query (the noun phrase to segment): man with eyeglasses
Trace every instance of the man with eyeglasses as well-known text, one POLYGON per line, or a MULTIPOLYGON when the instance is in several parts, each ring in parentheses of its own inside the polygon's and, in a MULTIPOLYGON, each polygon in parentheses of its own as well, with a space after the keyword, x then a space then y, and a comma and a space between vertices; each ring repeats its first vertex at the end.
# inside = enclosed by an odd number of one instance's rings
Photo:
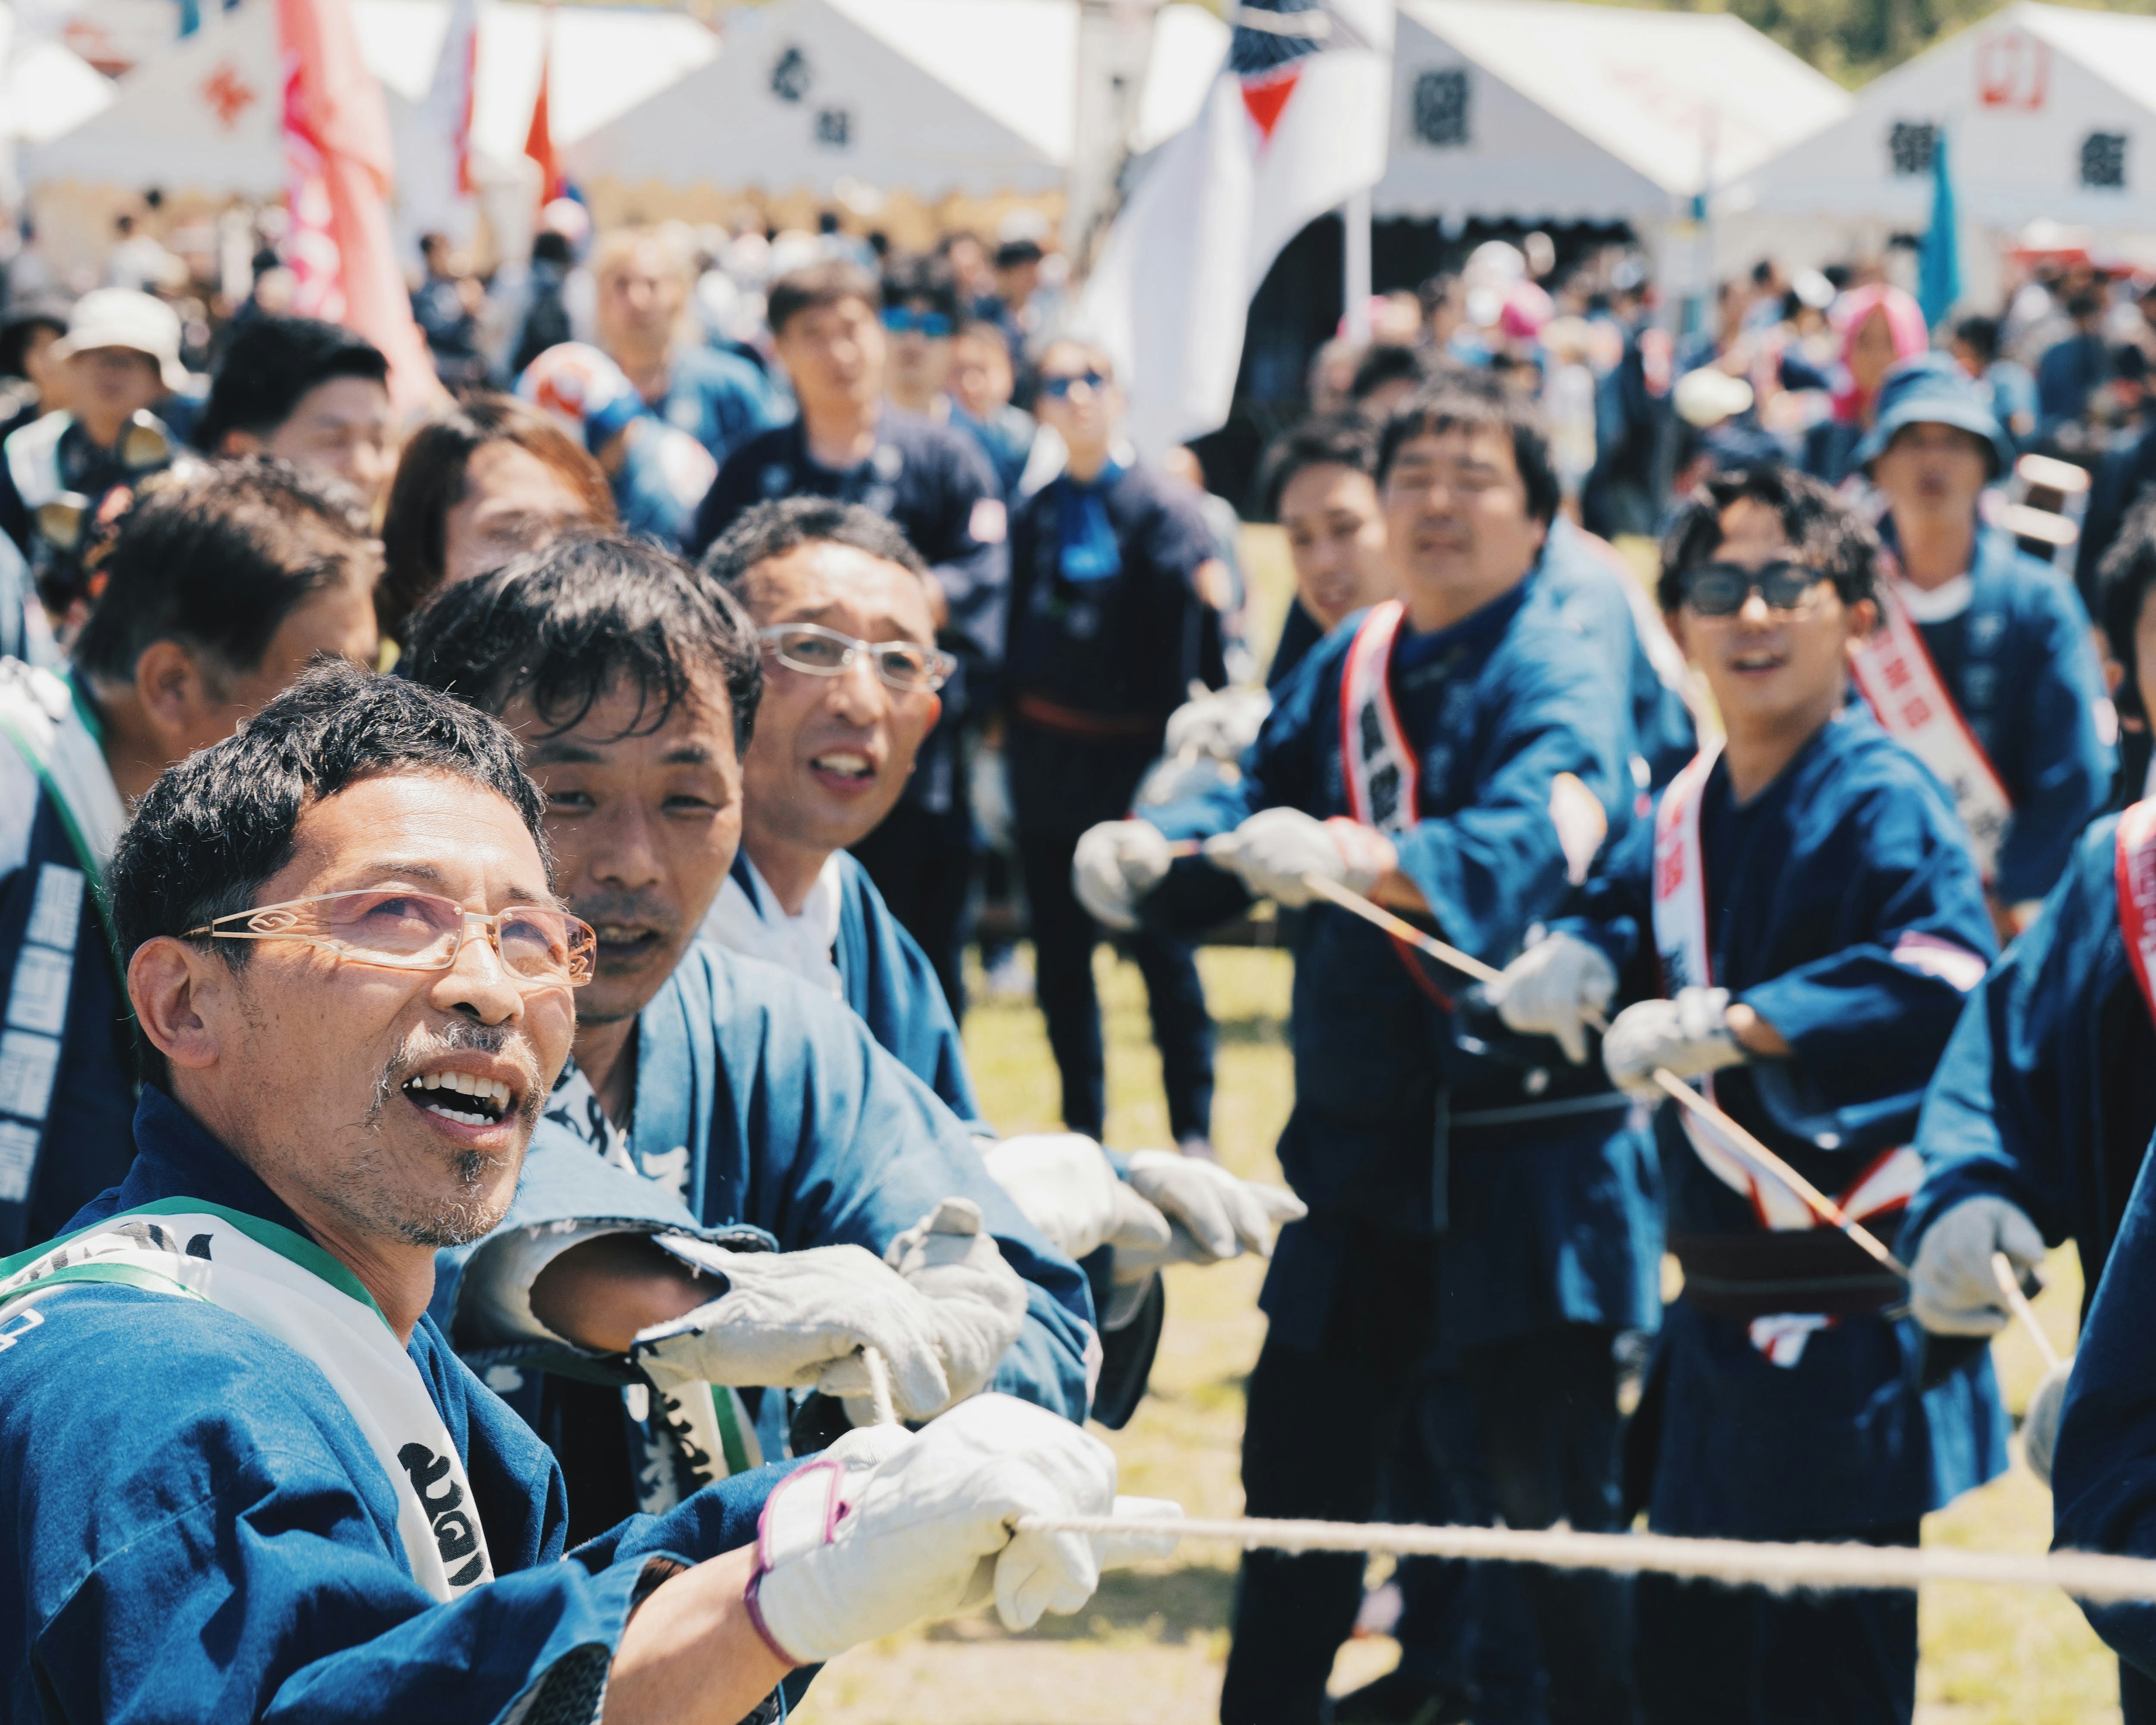
POLYGON ((59 1244, 0 1260, 0 1465, 13 1486, 0 1511, 10 1608, 0 1616, 0 1685, 8 1716, 336 1721, 434 1717, 731 1722, 783 1712, 772 1692, 808 1663, 994 1593, 1014 1629, 1090 1595, 1105 1546, 1012 1533, 1019 1517, 1098 1515, 1114 1508, 1114 1458, 1069 1422, 1002 1397, 982 1397, 924 1434, 864 1433, 818 1467, 747 1472, 567 1551, 562 1476, 543 1448, 453 1355, 426 1312, 439 1249, 480 1236, 506 1209, 591 974, 595 933, 555 899, 542 848, 542 798, 501 725, 418 685, 337 666, 309 673, 239 732, 172 769, 146 796, 113 862, 111 901, 148 1076, 129 1177, 79 1213, 59 1244))
MULTIPOLYGON (((594 980, 581 992, 573 1059, 547 1101, 516 1210, 485 1245, 443 1266, 435 1310, 450 1338, 552 1444, 569 1473, 574 1526, 595 1529, 639 1507, 657 1512, 707 1480, 829 1439, 870 1414, 869 1384, 853 1354, 865 1341, 887 1358, 897 1410, 916 1421, 992 1386, 1083 1420, 1097 1347, 1085 1281, 988 1178, 968 1127, 885 1050, 832 991, 695 939, 735 859, 744 826, 743 757, 759 707, 763 669, 746 621, 723 593, 654 547, 625 539, 572 539, 441 594, 414 619, 410 674, 501 716, 526 742, 565 897, 597 932, 594 980), (706 1271, 719 1265, 730 1286, 716 1294, 706 1271), (779 1255, 742 1259, 775 1241, 779 1255)), ((856 773, 851 750, 809 766, 837 793, 856 773)), ((808 889, 793 860, 763 847, 781 891, 808 889)), ((919 648, 915 675, 941 665, 919 648)))
POLYGON ((279 462, 254 459, 153 478, 121 524, 99 568, 105 586, 64 674, 0 659, 0 996, 6 1003, 0 1041, 0 1255, 49 1239, 81 1205, 124 1175, 134 1153, 135 1073, 121 977, 104 897, 107 867, 132 807, 169 764, 223 737, 322 653, 372 665, 377 646, 372 597, 381 557, 355 498, 279 462))
POLYGON ((2020 552, 2005 528, 1987 526, 1979 507, 1984 489, 2011 472, 2015 452, 1983 388, 1946 354, 1926 354, 1897 365, 1881 383, 1876 418, 1854 455, 1887 504, 1878 526, 1890 557, 1879 597, 1881 624, 1854 651, 1855 681, 1883 728, 1927 763, 1952 792, 1991 894, 2001 940, 2024 929, 2066 865, 2076 837, 2107 796, 2114 768, 2112 717, 2094 649, 2088 616, 2070 579, 2020 552))
MULTIPOLYGON (((1283 1169, 1312 1215, 1284 1227, 1261 1301, 1270 1327, 1250 1385, 1242 1472, 1251 1514, 1370 1520, 1405 1448, 1426 1459, 1453 1516, 1618 1529, 1619 1341, 1656 1323, 1661 1233, 1654 1157, 1625 1102, 1553 1048, 1519 1060, 1465 1039, 1455 998, 1465 985, 1320 895, 1327 883, 1383 901, 1488 963, 1510 958, 1584 873, 1608 826, 1624 827, 1637 793, 1622 598, 1585 586, 1552 542, 1559 490, 1538 419, 1494 385, 1456 384, 1420 391, 1384 427, 1375 468, 1399 594, 1345 622, 1302 659, 1232 783, 1086 833, 1075 860, 1079 890, 1101 916, 1175 932, 1200 929, 1260 895, 1294 908, 1296 1106, 1279 1146, 1283 1169), (1174 839, 1201 840, 1203 855, 1177 856, 1174 839)), ((1251 1556, 1243 1565, 1220 1714, 1225 1725, 1299 1724, 1319 1715, 1336 1653, 1354 1624, 1363 1567, 1353 1558, 1251 1556)), ((1548 1671, 1553 1720, 1621 1721, 1631 1714, 1625 1590, 1614 1579, 1523 1577, 1548 1671)), ((1358 1705, 1359 1718, 1448 1717, 1463 1703, 1432 1669, 1358 1705)))
POLYGON ((983 718, 1002 649, 1009 572, 1006 512, 1001 488, 978 446, 963 433, 892 406, 885 400, 890 344, 876 278, 853 264, 834 260, 781 277, 768 290, 767 314, 777 355, 793 383, 800 417, 735 450, 698 511, 687 550, 697 557, 751 505, 803 495, 863 505, 894 521, 936 574, 937 643, 958 665, 941 693, 944 709, 902 798, 875 832, 854 849, 897 916, 928 955, 953 1010, 963 1015, 963 927, 972 867, 972 834, 965 782, 964 734, 983 718))
MULTIPOLYGON (((1909 1141, 1925 1090, 1966 999, 1996 948, 1966 834, 1938 781, 1848 698, 1851 655, 1876 623, 1876 541, 1855 514, 1815 480, 1781 469, 1717 475, 1683 506, 1666 541, 1660 596, 1680 642, 1707 681, 1727 732, 1665 789, 1656 811, 1599 868, 1582 909, 1507 973, 1570 975, 1570 999, 1545 992, 1544 1026, 1579 1039, 1623 991, 1636 997, 1608 1028, 1602 1060, 1612 1081, 1644 1101, 1664 1101, 1663 1077, 1686 1081, 1875 1234, 1890 1234, 1923 1173, 1909 1141)), ((1691 1111, 1665 1106, 1656 1120, 1673 1252, 1684 1269, 1684 1292, 1670 1308, 1627 1449, 1652 1529, 1680 1536, 1915 1545, 1922 1517, 2006 1467, 2005 1420, 1982 1341, 1945 1348, 1894 1312, 1910 1292, 1727 1134, 1691 1111)), ((1907 1723, 1914 1707, 1917 1610, 1907 1592, 1785 1597, 1690 1587, 1646 1577, 1638 1584, 1640 1690, 1654 1725, 1797 1718, 1907 1723)))
MULTIPOLYGON (((986 1142, 996 1135, 984 1121, 956 1025, 931 968, 844 847, 873 828, 896 799, 934 713, 950 659, 932 646, 926 567, 891 523, 858 506, 801 498, 751 510, 706 554, 702 570, 732 592, 757 626, 766 670, 754 735, 742 757, 742 845, 702 930, 716 944, 774 963, 849 1004, 881 1044, 986 1142)), ((1165 1311, 1158 1271, 1165 1262, 1214 1262, 1269 1246, 1270 1223, 1301 1210, 1291 1195, 1158 1150, 1114 1158, 1092 1137, 1068 1133, 1014 1137, 984 1148, 990 1171, 1052 1243, 1086 1270, 1106 1351, 1088 1411, 1111 1430, 1125 1424, 1143 1390, 1165 1311)))

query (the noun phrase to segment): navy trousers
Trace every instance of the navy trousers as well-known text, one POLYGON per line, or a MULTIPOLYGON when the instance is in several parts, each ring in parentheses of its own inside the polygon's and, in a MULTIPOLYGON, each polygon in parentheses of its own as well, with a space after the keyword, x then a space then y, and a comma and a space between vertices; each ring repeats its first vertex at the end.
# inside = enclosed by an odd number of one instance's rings
MULTIPOLYGON (((1779 1597, 1758 1589, 1732 1589, 1646 1574, 1636 1583, 1639 1676, 1649 1725, 1907 1725, 1913 1714, 1917 1657, 1917 1599, 1912 1591, 1842 1592, 1779 1597)), ((1848 1532, 1840 1538, 1872 1545, 1917 1545, 1921 1527, 1912 1522, 1848 1532)))
MULTIPOLYGON (((1078 834, 1020 829, 1017 841, 1035 950, 1036 992, 1060 1077, 1064 1122, 1070 1130, 1100 1137, 1105 1121, 1105 1057, 1092 965, 1093 949, 1104 933, 1075 898, 1070 876, 1078 834)), ((1116 939, 1137 964, 1146 985, 1155 1042, 1159 1050, 1171 1131, 1176 1139, 1209 1137, 1214 1085, 1214 1034, 1191 943, 1142 931, 1116 939)))

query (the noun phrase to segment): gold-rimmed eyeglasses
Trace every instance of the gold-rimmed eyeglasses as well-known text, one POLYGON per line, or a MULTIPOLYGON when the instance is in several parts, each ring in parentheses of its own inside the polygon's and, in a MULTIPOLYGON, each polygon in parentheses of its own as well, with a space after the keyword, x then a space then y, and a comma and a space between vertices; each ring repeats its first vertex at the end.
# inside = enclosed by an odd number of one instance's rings
POLYGON ((357 963, 397 969, 436 971, 451 969, 475 926, 482 930, 506 974, 521 985, 580 987, 592 980, 597 941, 593 927, 565 911, 547 906, 514 905, 492 914, 469 910, 446 897, 395 886, 342 891, 267 905, 223 916, 186 932, 190 938, 300 941, 339 954, 357 963))

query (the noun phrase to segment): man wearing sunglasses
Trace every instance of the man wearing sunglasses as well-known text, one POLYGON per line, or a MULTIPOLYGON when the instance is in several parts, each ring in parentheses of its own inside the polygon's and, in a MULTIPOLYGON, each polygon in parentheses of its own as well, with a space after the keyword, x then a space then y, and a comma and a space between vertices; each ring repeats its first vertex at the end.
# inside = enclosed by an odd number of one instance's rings
POLYGON ((312 481, 282 463, 254 459, 155 478, 121 526, 100 570, 105 585, 64 675, 0 660, 0 989, 7 1004, 0 1044, 0 1256, 49 1239, 82 1204, 123 1176, 134 1152, 135 1074, 123 989, 102 897, 107 866, 131 808, 169 764, 221 738, 322 653, 371 665, 377 651, 372 596, 381 556, 352 494, 312 481))
POLYGON ((768 291, 767 316, 777 353, 792 382, 800 411, 795 423, 750 441, 728 458, 697 513, 687 550, 696 557, 752 505, 803 495, 863 505, 894 521, 935 573, 937 643, 959 662, 940 692, 943 711, 900 802, 856 852, 897 916, 927 953, 952 1008, 963 1013, 963 925, 972 865, 971 824, 965 791, 964 732, 984 719, 987 686, 1001 657, 1009 572, 1006 513, 1001 490, 983 453, 964 433, 892 406, 886 400, 891 334, 883 323, 882 292, 875 277, 854 264, 830 261, 780 278, 768 291))
MULTIPOLYGON (((1630 832, 1591 882, 1585 910, 1514 963, 1507 977, 1569 975, 1570 998, 1545 992, 1541 1026, 1578 1039, 1622 992, 1650 994, 1614 1017, 1602 1045, 1609 1077, 1643 1101, 1662 1101, 1664 1076, 1687 1082, 1873 1233, 1889 1235, 1923 1173, 1909 1142, 1933 1069, 1996 947, 1965 831, 1937 780, 1847 697, 1851 654, 1876 623, 1876 542, 1856 514, 1815 481, 1783 469, 1717 475, 1683 506, 1667 540, 1660 595, 1681 644, 1707 680, 1727 732, 1664 790, 1653 821, 1630 832)), ((1671 1250, 1685 1269, 1684 1294, 1669 1309, 1628 1448, 1654 1531, 1683 1536, 1914 1545, 1922 1517, 2005 1468, 2004 1417, 1981 1342, 1946 1352, 1892 1312, 1911 1292, 1712 1123, 1669 1105, 1656 1117, 1671 1250)), ((1912 1594, 1849 1593, 1794 1599, 1687 1588, 1651 1578, 1639 1584, 1640 1685, 1654 1725, 1795 1718, 1907 1724, 1914 1704, 1917 1615, 1912 1594)))
POLYGON ((1887 503, 1879 529, 1891 557, 1879 596, 1881 622, 1853 655, 1856 684, 1884 729, 1925 762, 1953 793, 1990 891, 2002 940, 2024 928, 2066 865, 2076 837, 2107 796, 2114 766, 2110 712, 2084 607, 2065 574, 2022 553, 2006 529, 1984 524, 1979 494, 2011 471, 2015 453, 1983 388, 1945 354, 1926 354, 1896 366, 1881 387, 1876 417, 1854 457, 1887 503))
POLYGON ((952 403, 946 390, 951 378, 954 339, 959 319, 959 296, 954 275, 945 261, 930 255, 894 259, 886 265, 882 280, 882 321, 887 336, 886 399, 901 410, 938 422, 948 418, 952 403))
POLYGON ((766 1468, 701 1491, 666 1517, 623 1523, 567 1555, 562 1476, 543 1448, 454 1358, 427 1312, 438 1249, 475 1239, 507 1208, 553 1076, 567 1057, 596 937, 553 897, 543 847, 541 798, 499 724, 418 685, 339 666, 311 672, 235 736, 188 758, 152 788, 113 862, 111 900, 148 1074, 129 1178, 80 1212, 59 1245, 0 1260, 0 1461, 12 1483, 0 1523, 12 1606, 0 1620, 0 1680, 10 1717, 275 1719, 567 1718, 737 1722, 799 1666, 976 1598, 986 1562, 1011 1626, 1082 1604, 1097 1579, 1098 1548, 1012 1538, 1014 1517, 1111 1511, 1116 1467, 1105 1447, 1052 1414, 988 1396, 920 1437, 877 1434, 791 1477, 766 1468))
MULTIPOLYGON (((702 930, 716 944, 777 963, 853 1008, 878 1041, 984 1140, 996 1136, 983 1117, 954 1019, 927 961, 844 847, 873 828, 896 799, 934 713, 948 660, 931 645, 927 568, 893 526, 860 506, 797 499, 749 511, 706 555, 702 570, 729 588, 757 626, 765 669, 754 736, 742 758, 742 845, 702 930)), ((1301 1209, 1284 1190, 1240 1181, 1218 1167, 1152 1150, 1111 1158, 1095 1138, 1067 1132, 1004 1139, 985 1152, 990 1170, 1051 1242, 1086 1270, 1106 1351, 1089 1413, 1113 1430, 1125 1423, 1143 1390, 1165 1307, 1157 1271, 1167 1261, 1212 1262, 1268 1248, 1270 1223, 1301 1209)))
MULTIPOLYGON (((1086 1282, 988 1178, 967 1126, 880 1047, 822 975, 813 986, 694 939, 735 858, 744 826, 743 762, 765 675, 792 687, 726 594, 655 547, 621 539, 570 540, 440 595, 414 620, 411 675, 498 714, 526 741, 565 896, 597 932, 595 978, 580 993, 573 1064, 550 1096, 516 1212, 466 1263, 445 1261, 435 1309, 456 1346, 500 1384, 565 1461, 578 1529, 669 1503, 698 1483, 796 1448, 819 1447, 845 1424, 836 1397, 869 1408, 855 1349, 872 1342, 890 1362, 899 1411, 919 1420, 991 1384, 1082 1420, 1096 1348, 1086 1282), (733 1268, 738 1292, 717 1300, 694 1273, 696 1243, 737 1254, 759 1240, 783 1251, 733 1268), (786 1389, 823 1388, 798 1427, 786 1389)), ((807 906, 822 869, 803 866, 800 829, 857 798, 861 736, 810 740, 798 768, 827 793, 788 819, 763 812, 779 843, 757 842, 770 876, 751 881, 807 906)), ((941 662, 919 644, 883 661, 901 678, 935 675, 941 662)), ((813 635, 787 648, 803 658, 834 644, 813 635)), ((857 701, 870 674, 856 663, 848 678, 857 701)))

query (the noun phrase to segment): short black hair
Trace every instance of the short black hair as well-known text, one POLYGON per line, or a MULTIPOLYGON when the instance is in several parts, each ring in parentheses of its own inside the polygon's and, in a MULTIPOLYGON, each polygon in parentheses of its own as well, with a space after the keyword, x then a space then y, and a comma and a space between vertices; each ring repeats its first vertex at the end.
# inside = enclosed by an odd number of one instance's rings
POLYGON ((2148 593, 2156 585, 2156 495, 2144 494, 2143 499, 2128 511, 2119 534, 2098 562, 2096 609, 2112 657, 2126 671, 2113 697, 2122 716, 2149 719, 2143 708, 2137 676, 2136 633, 2148 593))
POLYGON ((290 417, 303 396, 323 383, 349 376, 386 385, 389 362, 380 350, 362 337, 337 325, 305 317, 259 316, 247 322, 234 334, 213 380, 210 393, 192 435, 198 449, 216 454, 228 431, 267 438, 290 417))
POLYGON ((1676 612, 1683 602, 1683 578, 1691 569, 1711 561, 1723 542, 1722 516, 1739 501, 1755 501, 1777 511, 1786 538, 1808 564, 1830 578, 1845 605, 1874 598, 1880 547, 1878 539, 1861 515, 1819 480, 1779 463, 1761 465, 1714 475, 1680 504, 1663 541, 1657 598, 1665 612, 1676 612))
POLYGON ((756 505, 746 511, 703 555, 700 572, 745 607, 753 609, 753 572, 760 566, 808 543, 826 542, 848 547, 907 568, 925 583, 933 579, 927 564, 894 522, 864 506, 818 497, 801 496, 756 505))
POLYGON ((1958 320, 1953 328, 1953 338, 1969 347, 1984 364, 1989 365, 1998 358, 1999 349, 1999 320, 1980 315, 1971 315, 1958 320))
POLYGON ((882 277, 882 305, 890 309, 923 301, 950 320, 955 329, 961 315, 960 296, 956 275, 947 259, 932 254, 895 256, 886 262, 882 277))
POLYGON ((1428 380, 1431 372, 1424 355, 1417 349, 1403 344, 1381 343, 1370 347, 1357 366, 1348 388, 1349 400, 1358 403, 1387 384, 1404 380, 1419 383, 1428 380))
POLYGON ((1388 418, 1380 434, 1375 478, 1382 489, 1403 446, 1412 439, 1458 429, 1499 431, 1508 436, 1525 490, 1529 514, 1546 526, 1554 519, 1561 498, 1561 487, 1549 455, 1547 429, 1538 412, 1492 377, 1466 372, 1436 379, 1418 389, 1388 418))
POLYGON ((498 717, 520 694, 528 697, 547 735, 572 729, 614 688, 634 688, 639 709, 625 735, 647 735, 661 728, 703 680, 716 680, 729 699, 737 751, 747 748, 762 690, 761 662, 751 624, 733 600, 672 554, 642 538, 585 532, 568 535, 495 571, 439 590, 413 618, 407 665, 413 680, 455 695, 498 717))
POLYGON ((998 246, 993 256, 992 268, 1001 270, 1041 262, 1045 256, 1045 249, 1038 241, 1029 239, 1018 239, 1004 242, 998 246))
POLYGON ((210 671, 239 675, 255 670, 283 622, 312 594, 346 579, 363 578, 370 588, 381 573, 381 556, 362 506, 347 486, 272 458, 252 457, 163 473, 145 484, 120 523, 98 567, 99 595, 74 649, 74 661, 91 678, 117 685, 131 682, 142 653, 157 640, 175 640, 208 663, 210 671))
MULTIPOLYGON (((415 772, 453 774, 496 793, 512 806, 552 871, 542 825, 544 799, 521 765, 517 745, 505 727, 466 705, 404 680, 331 662, 310 670, 227 738, 167 768, 146 793, 119 843, 108 873, 109 904, 123 967, 145 942, 161 936, 184 937, 187 931, 250 906, 265 883, 291 860, 298 821, 307 808, 370 776, 415 772)), ((146 1078, 162 1084, 167 1077, 164 1057, 143 1038, 139 1044, 146 1078)), ((244 968, 251 943, 224 940, 213 944, 234 970, 244 968)))
POLYGON ((791 319, 808 310, 839 304, 848 299, 857 299, 873 311, 884 304, 878 278, 859 264, 842 259, 830 259, 781 275, 768 289, 766 304, 766 323, 773 337, 780 336, 791 319))
POLYGON ((1277 519, 1281 497, 1291 479, 1304 470, 1318 466, 1339 465, 1371 476, 1374 481, 1377 468, 1378 430, 1359 414, 1307 419, 1286 431, 1268 449, 1260 473, 1260 492, 1266 517, 1277 519))

